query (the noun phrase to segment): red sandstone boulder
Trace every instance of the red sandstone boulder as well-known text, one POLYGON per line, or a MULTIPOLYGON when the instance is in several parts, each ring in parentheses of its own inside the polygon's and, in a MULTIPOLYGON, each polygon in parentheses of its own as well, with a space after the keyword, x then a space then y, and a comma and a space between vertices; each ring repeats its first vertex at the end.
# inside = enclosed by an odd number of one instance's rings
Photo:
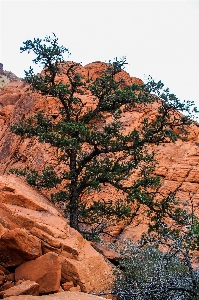
POLYGON ((52 252, 48 252, 50 253, 45 254, 34 260, 29 261, 23 264, 16 268, 15 273, 15 279, 16 281, 21 280, 29 280, 37 282, 39 285, 39 292, 42 294, 47 294, 51 293, 58 292, 60 287, 61 273, 61 263, 60 259, 58 255, 52 252))
POLYGON ((41 245, 41 241, 36 237, 31 234, 25 229, 19 228, 15 228, 17 229, 10 230, 6 230, 4 234, 1 236, 0 251, 0 259, 4 266, 4 267, 11 266, 17 266, 25 262, 26 261, 34 259, 42 255, 41 245))
POLYGON ((71 281, 67 281, 69 282, 66 282, 63 284, 62 285, 63 290, 66 291, 70 291, 70 289, 74 287, 74 283, 71 281))
POLYGON ((8 281, 4 283, 1 287, 1 291, 4 291, 16 285, 13 283, 14 282, 8 281))
POLYGON ((0 291, 3 291, 13 286, 14 286, 15 276, 14 278, 14 273, 8 273, 10 272, 1 265, 0 266, 0 291))
POLYGON ((12 296, 25 295, 29 295, 38 296, 39 294, 39 284, 33 281, 27 280, 28 281, 23 281, 19 283, 21 284, 16 285, 5 290, 0 292, 0 298, 6 298, 12 296))

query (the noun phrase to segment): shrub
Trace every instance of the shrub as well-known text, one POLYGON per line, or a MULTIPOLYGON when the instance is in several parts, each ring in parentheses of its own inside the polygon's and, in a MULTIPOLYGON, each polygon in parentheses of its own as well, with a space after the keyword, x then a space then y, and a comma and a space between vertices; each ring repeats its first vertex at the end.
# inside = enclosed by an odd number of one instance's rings
POLYGON ((182 259, 178 257, 175 253, 161 252, 159 249, 152 245, 142 248, 137 247, 130 242, 123 245, 123 250, 120 250, 122 259, 120 261, 118 266, 120 271, 117 275, 115 283, 114 293, 117 295, 119 300, 179 300, 198 299, 199 295, 198 291, 199 287, 199 272, 195 271, 191 274, 189 269, 182 259), (194 283, 192 275, 194 276, 194 283))

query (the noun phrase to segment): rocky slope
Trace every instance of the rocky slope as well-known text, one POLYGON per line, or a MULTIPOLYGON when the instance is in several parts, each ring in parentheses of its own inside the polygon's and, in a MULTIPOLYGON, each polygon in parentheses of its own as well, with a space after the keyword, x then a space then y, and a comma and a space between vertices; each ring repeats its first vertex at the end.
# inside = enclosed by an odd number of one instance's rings
MULTIPOLYGON (((6 176, 0 176, 0 298, 4 298, 15 295, 38 295, 55 293, 65 291, 90 293, 99 293, 102 291, 110 291, 114 276, 113 273, 112 265, 100 254, 76 231, 69 226, 66 220, 62 215, 47 199, 31 188, 19 178, 12 175, 6 176)), ((63 299, 68 299, 66 295, 63 299)))
POLYGON ((10 71, 3 70, 3 65, 4 64, 0 63, 0 92, 9 82, 16 81, 20 81, 20 77, 19 79, 15 74, 10 71))

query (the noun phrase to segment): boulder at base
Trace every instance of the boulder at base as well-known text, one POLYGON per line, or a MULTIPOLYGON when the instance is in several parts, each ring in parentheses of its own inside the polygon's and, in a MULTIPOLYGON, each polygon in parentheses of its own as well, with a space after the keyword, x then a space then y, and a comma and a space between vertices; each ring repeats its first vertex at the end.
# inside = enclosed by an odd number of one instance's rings
MULTIPOLYGON (((47 268, 51 259, 60 261, 53 265, 53 275, 54 273, 57 281, 59 277, 60 285, 72 281, 75 287, 79 286, 81 291, 86 293, 91 292, 99 294, 102 291, 110 291, 114 277, 112 266, 109 262, 105 261, 104 257, 93 248, 90 243, 83 238, 78 232, 69 226, 67 221, 62 215, 48 199, 41 195, 34 189, 29 186, 19 177, 13 175, 4 176, 0 176, 0 256, 1 266, 5 268, 11 267, 14 268, 18 279, 33 280, 40 284, 40 289, 42 289, 40 280, 45 274, 44 266, 47 268), (29 272, 28 267, 38 266, 36 275, 33 279, 31 272, 29 277, 29 272), (20 278, 23 268, 24 270, 25 278, 20 278)), ((43 292, 48 293, 57 291, 59 283, 54 287, 49 279, 49 285, 44 288, 43 292)))
POLYGON ((0 292, 0 298, 6 298, 10 296, 26 295, 30 295, 37 296, 39 295, 39 284, 33 281, 27 280, 28 281, 23 281, 10 288, 5 290, 5 291, 0 292))
POLYGON ((60 259, 58 254, 51 252, 49 252, 44 255, 41 256, 34 260, 28 261, 16 268, 15 273, 15 279, 16 281, 21 280, 32 280, 38 283, 39 285, 39 292, 42 294, 47 294, 51 292, 58 292, 60 287, 61 273, 61 266, 60 259))

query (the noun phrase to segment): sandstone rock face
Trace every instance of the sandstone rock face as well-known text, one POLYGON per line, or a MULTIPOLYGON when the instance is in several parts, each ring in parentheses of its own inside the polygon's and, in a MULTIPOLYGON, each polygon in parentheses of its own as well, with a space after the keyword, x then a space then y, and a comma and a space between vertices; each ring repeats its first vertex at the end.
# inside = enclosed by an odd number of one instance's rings
MULTIPOLYGON (((0 94, 0 170, 0 174, 6 174, 10 168, 16 168, 25 166, 29 168, 35 168, 40 169, 48 163, 57 163, 55 159, 55 150, 45 144, 45 145, 38 144, 35 140, 26 139, 23 141, 17 136, 10 132, 10 125, 21 121, 25 118, 38 112, 38 111, 45 110, 55 118, 59 115, 59 102, 55 99, 51 97, 43 97, 39 94, 27 91, 28 85, 23 82, 12 81, 8 83, 4 88, 0 94)), ((93 79, 102 75, 107 67, 107 63, 96 62, 83 66, 77 65, 75 71, 85 78, 85 80, 92 78, 93 79)), ((121 81, 121 87, 134 82, 137 83, 143 83, 140 79, 132 77, 126 72, 122 71, 116 75, 116 80, 121 81)), ((86 90, 84 95, 78 95, 87 108, 94 105, 92 96, 86 90)), ((63 81, 63 83, 68 83, 67 76, 61 75, 59 79, 63 81)), ((63 68, 66 68, 72 64, 68 62, 63 68)))
POLYGON ((13 282, 7 281, 9 282, 5 282, 1 287, 1 291, 4 291, 10 288, 15 286, 13 282))
POLYGON ((12 230, 6 230, 4 234, 1 236, 0 257, 0 262, 4 262, 4 266, 15 266, 19 265, 25 261, 34 259, 42 255, 41 242, 39 239, 31 234, 26 230, 22 228, 16 228, 12 230))
MULTIPOLYGON (((45 165, 52 164, 60 168, 60 166, 56 160, 56 151, 47 144, 40 144, 34 139, 26 139, 23 141, 17 136, 10 132, 10 125, 20 121, 29 116, 34 114, 40 110, 44 109, 55 118, 60 114, 58 108, 59 104, 56 99, 49 97, 45 97, 27 90, 28 86, 23 82, 13 81, 6 85, 0 94, 0 174, 6 174, 12 168, 34 168, 41 171, 45 165)), ((174 144, 170 143, 157 147, 156 149, 158 164, 156 170, 156 174, 162 178, 162 191, 166 194, 172 190, 178 189, 177 195, 183 204, 188 206, 193 202, 196 214, 198 210, 199 190, 199 182, 197 174, 199 169, 199 126, 193 125, 190 129, 190 134, 187 142, 178 141, 174 144)), ((123 130, 127 132, 137 125, 146 115, 150 118, 154 118, 154 111, 158 108, 153 104, 150 106, 132 109, 132 111, 125 111, 122 116, 123 130)), ((102 62, 95 62, 82 66, 77 64, 76 71, 86 79, 94 79, 102 75, 107 68, 107 64, 102 62)), ((132 226, 126 229, 124 237, 130 237, 136 240, 140 238, 141 233, 146 229, 144 223, 140 222, 143 217, 136 219, 132 226)), ((134 82, 140 84, 143 82, 139 79, 131 76, 124 71, 116 74, 116 79, 124 86, 134 82)), ((78 95, 88 108, 94 105, 93 98, 87 91, 82 95, 78 95)), ((115 197, 111 190, 106 188, 102 191, 104 200, 108 197, 115 197)), ((98 197, 97 193, 88 195, 88 201, 92 201, 93 197, 98 197)), ((61 79, 64 83, 68 83, 66 75, 61 75, 61 79)), ((71 64, 69 61, 63 68, 68 68, 71 64)))
POLYGON ((61 213, 44 197, 31 188, 19 178, 13 175, 5 176, 0 176, 0 222, 1 226, 0 251, 0 263, 2 270, 2 275, 0 279, 3 285, 5 275, 4 270, 8 267, 15 267, 15 281, 20 280, 30 280, 38 283, 40 293, 44 293, 57 292, 61 284, 72 281, 75 288, 79 286, 81 291, 86 292, 99 292, 103 290, 110 290, 113 279, 112 266, 104 260, 103 256, 98 253, 78 232, 68 226, 67 220, 63 218, 61 213))
POLYGON ((14 74, 12 72, 3 70, 3 65, 4 64, 0 63, 0 90, 1 90, 10 82, 15 81, 19 81, 19 78, 14 74))

